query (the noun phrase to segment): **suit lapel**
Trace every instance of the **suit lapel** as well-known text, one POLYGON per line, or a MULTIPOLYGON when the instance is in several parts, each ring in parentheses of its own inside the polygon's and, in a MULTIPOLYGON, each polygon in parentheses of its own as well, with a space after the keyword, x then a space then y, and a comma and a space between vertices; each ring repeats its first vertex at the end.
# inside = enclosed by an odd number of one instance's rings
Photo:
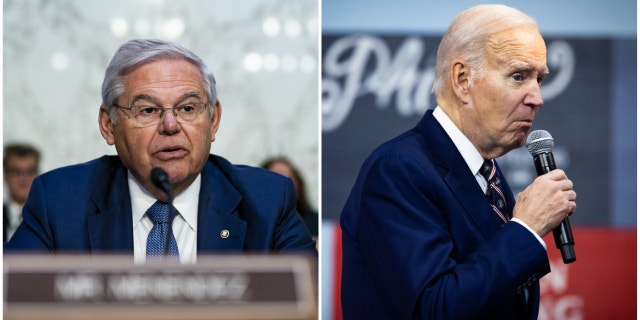
POLYGON ((436 164, 440 169, 442 176, 450 191, 464 209, 463 214, 467 215, 470 219, 476 225, 476 229, 486 238, 488 238, 500 229, 502 225, 501 220, 495 215, 480 188, 473 174, 470 172, 466 163, 453 142, 433 116, 432 111, 428 111, 418 125, 418 129, 430 143, 425 144, 434 158, 436 164))
POLYGON ((202 184, 200 192, 200 197, 198 209, 198 226, 197 237, 198 253, 221 251, 240 251, 243 249, 246 230, 246 222, 239 217, 237 211, 243 196, 239 192, 231 183, 219 168, 212 162, 208 160, 202 173, 202 184))
POLYGON ((8 217, 9 215, 9 208, 7 204, 3 204, 3 242, 7 242, 8 240, 8 229, 10 224, 9 221, 8 217))
POLYGON ((466 166, 466 163, 463 163, 463 170, 451 168, 449 172, 445 177, 445 181, 460 204, 465 208, 465 212, 474 222, 478 230, 487 238, 499 231, 502 226, 502 221, 496 215, 491 208, 486 198, 480 189, 474 177, 470 173, 466 166))
MULTIPOLYGON (((105 181, 92 193, 91 198, 96 208, 95 214, 90 215, 88 219, 88 229, 91 252, 107 251, 112 252, 133 252, 133 226, 131 210, 131 203, 127 179, 127 170, 116 157, 105 157, 97 171, 96 179, 105 181)), ((198 220, 197 243, 199 253, 230 250, 239 251, 243 249, 247 223, 238 216, 237 209, 242 199, 241 195, 226 177, 211 161, 208 160, 202 173, 202 183, 198 208, 198 220)))
POLYGON ((92 201, 96 207, 96 213, 88 217, 88 229, 91 252, 109 251, 110 252, 133 252, 133 230, 131 208, 131 203, 127 179, 127 170, 116 157, 101 161, 96 178, 99 181, 106 181, 98 186, 91 196, 92 201))

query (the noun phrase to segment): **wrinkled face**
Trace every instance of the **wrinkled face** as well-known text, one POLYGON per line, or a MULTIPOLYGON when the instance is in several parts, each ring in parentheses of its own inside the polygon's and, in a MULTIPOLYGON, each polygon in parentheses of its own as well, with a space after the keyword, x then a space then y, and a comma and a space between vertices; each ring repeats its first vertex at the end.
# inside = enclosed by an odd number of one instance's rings
MULTIPOLYGON (((142 127, 138 126, 127 110, 118 110, 115 124, 111 123, 107 109, 102 105, 99 120, 102 134, 108 144, 115 145, 119 156, 124 164, 149 192, 157 194, 158 199, 163 197, 150 181, 149 174, 153 167, 161 167, 168 173, 174 196, 189 186, 201 171, 206 162, 218 128, 221 109, 217 103, 212 116, 206 109, 194 122, 180 122, 170 110, 165 111, 162 119, 158 124, 142 127)), ((169 59, 157 61, 140 66, 126 74, 123 79, 125 91, 116 103, 120 106, 127 107, 135 105, 156 106, 168 108, 192 102, 208 102, 201 76, 196 66, 184 60, 169 59)))
POLYGON ((5 179, 11 199, 20 204, 26 202, 33 180, 38 173, 38 166, 36 158, 33 156, 25 156, 9 155, 6 160, 6 166, 4 169, 5 179))
POLYGON ((507 30, 496 34, 490 38, 487 50, 486 61, 486 68, 482 71, 473 73, 469 84, 470 102, 465 111, 469 113, 465 118, 467 123, 465 127, 469 129, 468 135, 484 155, 488 155, 492 158, 502 155, 513 149, 523 145, 531 128, 534 117, 539 108, 543 103, 540 88, 541 83, 548 72, 546 61, 546 47, 544 41, 538 31, 531 27, 522 27, 507 30))

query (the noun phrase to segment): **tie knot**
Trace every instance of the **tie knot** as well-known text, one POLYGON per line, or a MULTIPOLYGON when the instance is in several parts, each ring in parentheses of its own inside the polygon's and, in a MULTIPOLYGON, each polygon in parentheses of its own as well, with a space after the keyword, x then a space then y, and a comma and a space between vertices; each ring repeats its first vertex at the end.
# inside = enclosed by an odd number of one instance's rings
POLYGON ((493 160, 485 160, 480 169, 480 172, 484 178, 488 181, 491 181, 496 175, 496 169, 493 160))
POLYGON ((177 214, 177 210, 170 204, 157 201, 147 210, 147 214, 151 220, 155 224, 162 223, 166 223, 173 220, 173 219, 177 214))

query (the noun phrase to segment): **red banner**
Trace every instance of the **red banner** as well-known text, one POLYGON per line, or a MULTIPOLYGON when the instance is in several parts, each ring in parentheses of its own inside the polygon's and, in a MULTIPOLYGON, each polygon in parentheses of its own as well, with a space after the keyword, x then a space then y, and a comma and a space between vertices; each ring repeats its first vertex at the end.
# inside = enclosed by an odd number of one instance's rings
POLYGON ((575 242, 576 262, 569 264, 564 264, 559 252, 555 247, 552 233, 544 238, 548 248, 552 272, 541 279, 541 302, 539 316, 539 320, 564 319, 568 320, 589 319, 636 319, 637 301, 637 293, 636 289, 637 279, 637 261, 636 256, 637 241, 636 230, 574 227, 573 232, 575 242))
MULTIPOLYGON (((570 264, 564 264, 559 252, 555 247, 552 233, 543 239, 547 244, 552 271, 540 280, 541 290, 541 302, 538 319, 543 320, 636 319, 637 301, 636 285, 637 281, 637 239, 636 230, 603 228, 573 227, 573 231, 577 261, 570 264)), ((323 289, 323 304, 328 304, 324 310, 323 320, 342 320, 340 306, 340 275, 341 261, 340 230, 337 224, 330 227, 328 223, 322 230, 332 230, 324 235, 335 240, 329 252, 323 252, 332 262, 333 267, 322 269, 326 283, 323 289)))

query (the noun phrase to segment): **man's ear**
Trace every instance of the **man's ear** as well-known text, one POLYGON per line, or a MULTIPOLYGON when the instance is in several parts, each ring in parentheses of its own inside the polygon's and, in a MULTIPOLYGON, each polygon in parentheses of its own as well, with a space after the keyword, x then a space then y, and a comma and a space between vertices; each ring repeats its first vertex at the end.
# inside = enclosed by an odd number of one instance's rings
POLYGON ((221 114, 222 111, 220 102, 217 100, 213 108, 213 113, 211 117, 211 142, 215 142, 215 136, 220 126, 221 114))
POLYGON ((115 145, 115 140, 113 130, 113 126, 111 122, 109 108, 102 103, 99 110, 99 119, 98 119, 100 131, 103 137, 106 141, 108 145, 115 145))
POLYGON ((464 103, 469 103, 469 90, 470 82, 471 70, 467 63, 463 61, 455 59, 451 67, 450 78, 451 76, 452 89, 455 95, 464 103))

